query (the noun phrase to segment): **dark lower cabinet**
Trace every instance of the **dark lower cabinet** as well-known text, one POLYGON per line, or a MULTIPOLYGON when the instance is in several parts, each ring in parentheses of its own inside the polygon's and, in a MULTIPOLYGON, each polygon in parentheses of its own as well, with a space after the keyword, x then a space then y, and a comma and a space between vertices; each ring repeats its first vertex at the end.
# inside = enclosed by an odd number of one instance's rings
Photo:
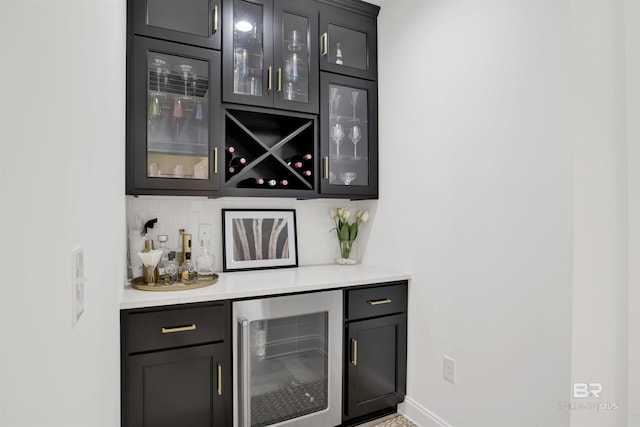
POLYGON ((343 403, 345 425, 362 420, 385 411, 393 411, 403 401, 406 392, 407 294, 407 282, 402 282, 367 288, 346 291, 345 306, 346 310, 344 364, 343 403))
POLYGON ((224 427, 232 425, 232 376, 228 329, 229 304, 225 303, 199 304, 174 307, 123 311, 121 315, 122 337, 122 425, 132 427, 172 427, 179 426, 202 427, 224 427))
POLYGON ((362 416, 392 407, 403 401, 406 387, 406 314, 391 316, 349 323, 347 327, 347 338, 349 359, 347 365, 347 380, 345 385, 346 395, 346 411, 348 418, 352 418, 362 416))
POLYGON ((225 390, 219 382, 224 382, 224 371, 228 368, 223 343, 130 356, 129 361, 129 397, 130 401, 129 426, 172 427, 181 425, 195 427, 225 426, 230 424, 226 421, 227 415, 224 399, 225 390))

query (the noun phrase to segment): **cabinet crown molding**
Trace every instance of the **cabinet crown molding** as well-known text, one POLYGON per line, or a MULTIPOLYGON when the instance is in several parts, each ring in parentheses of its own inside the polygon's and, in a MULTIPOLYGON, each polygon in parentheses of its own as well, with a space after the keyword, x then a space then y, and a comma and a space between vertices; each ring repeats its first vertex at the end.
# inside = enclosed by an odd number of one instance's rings
POLYGON ((368 16, 375 18, 377 18, 380 10, 379 6, 368 3, 358 0, 315 0, 319 3, 335 6, 368 16))

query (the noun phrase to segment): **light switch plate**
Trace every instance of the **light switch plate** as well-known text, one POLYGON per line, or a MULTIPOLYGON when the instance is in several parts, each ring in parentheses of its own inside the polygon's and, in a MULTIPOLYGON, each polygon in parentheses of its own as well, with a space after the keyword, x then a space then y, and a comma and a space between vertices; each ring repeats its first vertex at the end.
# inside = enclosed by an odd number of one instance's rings
POLYGON ((210 244, 211 236, 211 224, 199 224, 198 231, 199 229, 198 236, 198 240, 197 244, 200 245, 204 243, 206 245, 210 244))
POLYGON ((84 299, 85 295, 84 286, 84 254, 82 248, 72 249, 72 273, 71 277, 72 303, 72 326, 75 326, 84 311, 84 299))

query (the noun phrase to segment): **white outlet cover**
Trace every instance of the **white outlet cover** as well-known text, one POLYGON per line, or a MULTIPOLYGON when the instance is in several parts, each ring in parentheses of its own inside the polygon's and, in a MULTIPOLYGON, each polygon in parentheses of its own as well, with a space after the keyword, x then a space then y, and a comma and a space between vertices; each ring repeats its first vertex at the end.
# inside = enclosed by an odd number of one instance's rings
POLYGON ((80 318, 84 311, 84 299, 85 295, 84 286, 84 254, 82 248, 72 249, 71 281, 72 303, 72 326, 75 326, 80 318))
POLYGON ((443 358, 443 378, 450 383, 455 384, 455 360, 450 357, 445 355, 443 358))

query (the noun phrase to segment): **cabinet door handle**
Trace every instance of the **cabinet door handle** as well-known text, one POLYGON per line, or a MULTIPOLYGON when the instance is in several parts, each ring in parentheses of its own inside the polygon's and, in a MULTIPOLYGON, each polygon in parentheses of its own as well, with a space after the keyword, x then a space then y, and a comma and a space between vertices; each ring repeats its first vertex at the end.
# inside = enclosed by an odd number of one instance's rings
POLYGON ((278 80, 277 91, 279 94, 282 90, 282 70, 280 66, 278 69, 278 80))
POLYGON ((272 91, 272 66, 269 66, 268 69, 268 87, 267 89, 269 92, 272 91))
POLYGON ((221 363, 217 363, 217 392, 218 396, 222 396, 222 365, 221 363))
POLYGON ((392 302, 392 300, 388 298, 384 298, 384 299, 373 300, 369 300, 366 302, 370 305, 376 305, 387 304, 392 302))
POLYGON ((328 33, 326 32, 321 35, 321 41, 322 47, 321 56, 325 56, 328 55, 328 33))
POLYGON ((329 158, 328 156, 324 156, 324 179, 329 179, 329 158))
POLYGON ((179 327, 167 328, 163 327, 162 329, 162 333, 164 334, 173 333, 196 330, 196 326, 195 324, 191 324, 191 325, 179 327))
POLYGON ((351 363, 355 366, 357 366, 357 357, 358 347, 358 343, 356 339, 353 339, 351 340, 352 344, 352 358, 351 363))
POLYGON ((218 174, 218 147, 214 147, 214 174, 218 174))
POLYGON ((213 33, 216 33, 218 30, 218 5, 214 5, 212 14, 214 15, 212 17, 213 21, 213 33))

